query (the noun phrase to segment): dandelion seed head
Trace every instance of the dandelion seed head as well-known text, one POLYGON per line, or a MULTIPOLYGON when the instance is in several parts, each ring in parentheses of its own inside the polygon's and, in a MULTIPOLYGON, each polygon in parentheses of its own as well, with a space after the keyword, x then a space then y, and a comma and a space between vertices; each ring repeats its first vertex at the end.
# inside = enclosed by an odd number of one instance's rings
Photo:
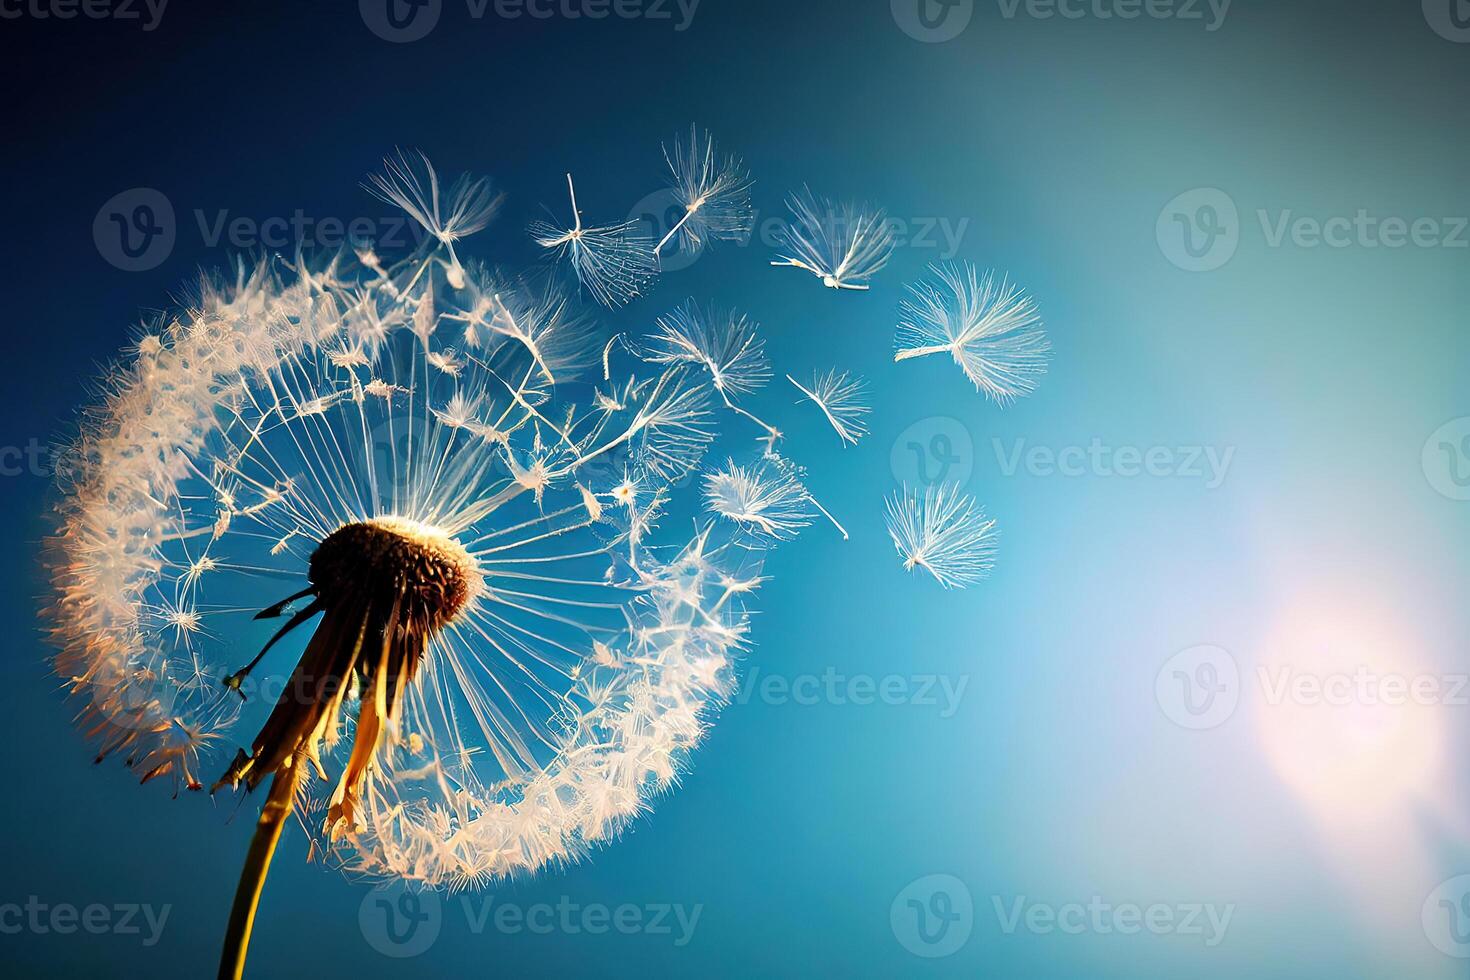
POLYGON ((788 540, 810 525, 814 512, 808 493, 795 474, 768 461, 750 467, 740 466, 731 461, 722 468, 706 476, 704 489, 707 505, 710 511, 734 523, 757 538, 775 541, 788 540))
MULTIPOLYGON (((425 158, 400 153, 371 185, 432 233, 427 248, 394 262, 367 248, 326 265, 245 264, 201 284, 189 307, 170 316, 107 381, 59 475, 61 497, 50 555, 55 666, 81 704, 79 721, 102 755, 128 758, 145 781, 171 775, 180 787, 255 785, 297 756, 309 767, 301 816, 326 863, 356 873, 454 888, 568 863, 616 835, 677 779, 715 711, 734 692, 733 662, 749 636, 744 604, 759 577, 745 543, 705 526, 683 536, 657 526, 664 508, 719 435, 711 376, 695 363, 636 361, 608 398, 595 400, 576 379, 605 349, 592 321, 564 291, 512 282, 454 254, 454 246, 489 222, 496 200, 484 182, 465 178, 445 190, 425 158), (271 638, 295 628, 314 631, 298 662, 271 638), (264 699, 253 677, 277 676, 289 693, 264 699), (382 662, 312 660, 370 648, 382 662), (384 642, 353 642, 367 622, 384 642), (240 668, 244 648, 261 649, 257 662, 240 668)), ((781 536, 802 520, 800 494, 777 473, 741 491, 746 522, 781 536)), ((700 234, 726 229, 738 186, 722 176, 702 191, 700 234)), ((723 363, 725 391, 749 385, 759 346, 723 363)))
POLYGON ((977 268, 969 263, 934 265, 931 278, 910 287, 910 297, 902 304, 895 348, 897 361, 936 354, 948 354, 978 389, 1002 405, 1033 392, 1046 372, 1050 350, 1034 301, 1016 286, 987 272, 982 278, 977 268))
POLYGON ((534 222, 529 230, 536 243, 567 261, 581 286, 599 303, 611 309, 622 307, 643 293, 657 272, 657 257, 653 240, 643 229, 643 222, 630 220, 616 225, 600 227, 584 227, 581 213, 577 206, 575 187, 568 175, 574 226, 568 229, 559 228, 543 221, 534 222))
POLYGON ((945 589, 962 589, 976 584, 986 576, 994 565, 996 524, 987 518, 978 504, 952 484, 939 484, 921 492, 905 488, 888 499, 886 510, 888 530, 905 568, 910 571, 921 568, 935 578, 945 589))
POLYGON ((678 139, 665 148, 665 156, 670 172, 675 199, 686 209, 682 220, 656 248, 656 253, 661 252, 672 240, 679 252, 697 252, 709 242, 719 240, 739 240, 750 233, 754 220, 751 193, 752 182, 739 157, 719 154, 711 134, 692 126, 688 139, 678 139))
POLYGON ((823 373, 815 373, 809 384, 803 384, 788 376, 788 381, 821 410, 843 444, 856 444, 868 433, 866 418, 872 410, 866 402, 867 382, 850 374, 833 369, 823 373))
POLYGON ((868 290, 871 278, 886 266, 896 245, 885 212, 851 204, 837 204, 829 199, 815 197, 808 187, 789 198, 790 220, 776 228, 778 256, 771 264, 802 269, 817 277, 828 288, 840 290, 868 290))
POLYGON ((645 343, 645 359, 653 363, 670 364, 688 363, 707 371, 715 388, 730 395, 748 394, 764 386, 771 377, 771 365, 765 354, 765 344, 752 320, 742 314, 702 308, 692 300, 657 319, 654 332, 645 343))

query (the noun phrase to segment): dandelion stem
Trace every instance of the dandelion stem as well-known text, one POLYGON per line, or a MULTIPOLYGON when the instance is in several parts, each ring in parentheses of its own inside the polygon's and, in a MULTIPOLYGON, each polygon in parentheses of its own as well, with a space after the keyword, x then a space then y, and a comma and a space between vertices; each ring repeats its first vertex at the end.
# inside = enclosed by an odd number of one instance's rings
POLYGON ((699 209, 699 204, 686 207, 686 212, 680 220, 666 235, 655 248, 654 253, 656 257, 661 255, 664 248, 694 215, 699 209))
POLYGON ((240 980, 243 974, 253 923, 270 864, 287 820, 294 809, 296 792, 303 768, 303 760, 298 756, 290 766, 284 767, 274 776, 267 800, 262 810, 237 889, 225 937, 218 976, 220 980, 240 980))

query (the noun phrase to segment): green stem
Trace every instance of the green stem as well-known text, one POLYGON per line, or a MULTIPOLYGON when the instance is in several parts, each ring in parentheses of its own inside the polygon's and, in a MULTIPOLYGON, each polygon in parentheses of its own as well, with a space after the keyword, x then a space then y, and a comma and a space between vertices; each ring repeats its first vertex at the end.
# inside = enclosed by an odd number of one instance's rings
POLYGON ((220 980, 241 980, 256 912, 272 859, 287 820, 293 811, 303 760, 298 757, 275 774, 266 802, 262 810, 237 889, 225 937, 218 976, 220 980))

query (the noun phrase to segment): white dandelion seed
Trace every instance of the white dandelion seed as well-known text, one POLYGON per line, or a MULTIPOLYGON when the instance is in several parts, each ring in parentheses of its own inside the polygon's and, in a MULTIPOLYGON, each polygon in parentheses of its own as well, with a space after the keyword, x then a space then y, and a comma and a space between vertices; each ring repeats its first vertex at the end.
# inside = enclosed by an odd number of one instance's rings
POLYGON ((779 466, 764 463, 749 467, 737 465, 731 460, 724 468, 706 475, 704 493, 708 509, 745 529, 755 537, 775 541, 788 540, 810 525, 814 514, 810 495, 793 473, 779 466))
POLYGON ((676 240, 677 250, 684 252, 698 251, 712 240, 740 240, 750 233, 755 219, 750 197, 752 182, 739 157, 718 155, 712 135, 692 125, 688 142, 676 139, 672 149, 665 145, 664 154, 672 177, 672 188, 676 201, 686 210, 681 218, 655 248, 655 255, 661 255, 670 242, 676 240))
POLYGON ((756 324, 741 314, 704 310, 691 301, 672 313, 659 318, 654 332, 640 349, 626 342, 644 362, 660 364, 688 364, 709 375, 713 388, 727 409, 761 428, 765 452, 772 455, 783 436, 779 429, 740 405, 736 399, 762 388, 771 378, 771 370, 756 324))
POLYGON ((1002 405, 1033 392, 1046 371, 1050 350, 1033 300, 1017 287, 988 273, 982 278, 974 265, 949 263, 932 267, 933 278, 909 287, 911 296, 903 302, 895 345, 895 362, 936 354, 949 354, 978 390, 1002 405))
POLYGON ((820 279, 829 289, 868 290, 871 278, 884 268, 896 246, 885 212, 849 204, 837 205, 832 200, 815 198, 808 187, 788 199, 792 219, 776 228, 778 258, 772 262, 772 266, 801 268, 820 279))
POLYGON ((574 223, 572 228, 565 230, 540 221, 531 224, 530 233, 541 247, 552 250, 569 261, 580 283, 603 306, 614 309, 625 305, 640 295, 656 274, 657 260, 651 238, 640 231, 642 222, 630 221, 609 227, 585 228, 572 178, 569 173, 567 178, 574 223))
POLYGON ((736 396, 749 394, 764 386, 772 376, 770 363, 765 354, 765 341, 759 337, 757 325, 743 314, 701 308, 693 300, 657 319, 654 332, 643 344, 645 361, 667 364, 686 363, 696 365, 707 371, 716 390, 725 395, 736 396))
POLYGON ((427 363, 438 371, 450 377, 458 377, 465 366, 464 362, 456 357, 454 350, 446 348, 438 351, 429 351, 426 356, 427 363))
POLYGON ((891 537, 906 569, 924 568, 946 589, 961 589, 979 583, 994 566, 996 523, 988 519, 976 501, 951 484, 939 484, 921 494, 906 487, 888 499, 886 509, 886 522, 891 537))
MULTIPOLYGON (((462 267, 454 251, 454 243, 487 227, 503 203, 503 197, 494 192, 488 180, 462 175, 442 194, 437 171, 422 152, 400 151, 384 160, 384 173, 370 175, 364 186, 382 200, 403 210, 447 249, 450 259, 447 273, 452 287, 462 282, 462 267)), ((369 250, 368 254, 376 261, 376 256, 369 250)))
MULTIPOLYGON (((471 180, 442 200, 429 163, 402 157, 376 185, 435 234, 406 260, 319 271, 268 263, 202 283, 190 307, 165 320, 132 362, 115 369, 58 472, 61 494, 50 557, 55 668, 82 704, 80 720, 102 755, 123 757, 147 780, 170 776, 191 789, 217 774, 216 789, 269 787, 226 942, 225 970, 240 966, 256 897, 287 817, 296 812, 325 862, 357 874, 461 888, 568 863, 617 834, 675 782, 713 713, 734 692, 733 664, 747 641, 746 596, 761 578, 744 542, 709 523, 671 541, 657 523, 664 509, 700 493, 682 483, 719 434, 704 365, 637 362, 604 400, 582 405, 583 386, 561 383, 598 359, 604 344, 560 292, 533 293, 454 256, 451 244, 489 220, 488 190, 471 180), (451 352, 433 340, 451 322, 464 331, 464 348, 451 352), (275 701, 259 697, 265 674, 281 681, 275 701), (296 631, 312 634, 304 644, 276 643, 296 631), (260 651, 242 667, 241 647, 260 651)), ((742 524, 783 535, 810 498, 798 494, 800 471, 779 468, 745 491, 742 524)), ((726 361, 726 379, 752 375, 726 361)))
POLYGON ((801 384, 787 374, 787 380, 820 408, 842 443, 856 445, 867 432, 866 418, 871 412, 871 408, 866 402, 867 383, 862 379, 833 369, 824 374, 815 372, 809 386, 801 384))

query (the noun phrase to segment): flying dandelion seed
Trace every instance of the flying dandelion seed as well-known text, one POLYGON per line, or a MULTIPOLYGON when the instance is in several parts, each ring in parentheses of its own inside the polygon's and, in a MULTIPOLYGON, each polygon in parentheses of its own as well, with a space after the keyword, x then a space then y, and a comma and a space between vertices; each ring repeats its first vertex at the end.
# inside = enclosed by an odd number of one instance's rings
POLYGON ((867 385, 863 379, 833 369, 823 374, 815 373, 809 385, 803 385, 787 374, 787 380, 809 400, 818 406, 844 445, 856 445, 867 433, 866 418, 872 410, 865 402, 867 385))
MULTIPOLYGON (((602 348, 609 387, 597 391, 578 374, 597 363, 601 341, 564 295, 503 278, 457 256, 453 245, 488 223, 495 202, 483 181, 463 179, 445 196, 426 158, 401 152, 370 185, 433 233, 407 258, 385 264, 370 247, 313 271, 302 262, 238 266, 230 279, 204 281, 190 307, 157 323, 112 376, 59 472, 63 497, 50 550, 55 666, 81 704, 79 722, 104 757, 120 756, 147 781, 172 777, 177 787, 253 790, 270 783, 227 931, 220 976, 240 976, 261 888, 287 818, 296 813, 326 861, 353 873, 455 889, 570 862, 618 833, 678 778, 711 715, 734 691, 733 664, 747 644, 746 596, 760 583, 756 555, 712 523, 667 540, 658 520, 719 435, 712 393, 746 392, 770 373, 752 329, 733 319, 676 356, 675 332, 663 326, 616 382, 602 348), (264 673, 288 679, 274 702, 257 696, 264 673), (280 641, 297 632, 311 634, 293 667, 280 641)), ((776 459, 727 501, 725 516, 780 538, 795 532, 807 501, 798 467, 776 459)), ((701 207, 701 234, 726 210, 701 207)))
POLYGON ((988 273, 982 279, 976 267, 968 263, 932 266, 933 278, 910 287, 911 296, 902 305, 895 347, 895 362, 936 354, 949 354, 978 390, 1002 405, 1033 392, 1046 371, 1050 349, 1034 302, 1017 287, 988 273))
POLYGON ((793 472, 770 459, 751 467, 739 466, 731 460, 723 468, 705 476, 705 497, 709 510, 738 525, 757 540, 781 541, 790 539, 810 525, 814 512, 810 495, 793 472))
POLYGON ((739 157, 718 155, 712 135, 692 126, 688 141, 675 140, 672 150, 665 146, 665 157, 670 171, 673 195, 685 213, 655 248, 655 255, 661 255, 672 241, 680 252, 697 252, 712 240, 741 240, 751 233, 755 216, 751 203, 751 180, 739 157))
POLYGON ((603 228, 584 228, 572 176, 568 174, 567 179, 574 222, 572 229, 561 229, 543 221, 531 224, 530 233, 541 247, 552 250, 569 261, 579 281, 598 302, 611 309, 623 306, 639 296, 655 276, 657 260, 652 239, 638 231, 641 222, 633 221, 603 228))
POLYGON ((692 300, 683 306, 657 319, 654 333, 644 342, 645 359, 658 363, 688 363, 701 367, 709 373, 713 386, 718 392, 732 396, 747 395, 763 387, 770 380, 772 373, 756 324, 743 314, 702 309, 692 300))
MULTIPOLYGON (((780 429, 743 407, 737 399, 763 388, 773 374, 756 324, 742 314, 705 309, 691 301, 673 312, 659 318, 654 333, 640 346, 621 338, 624 346, 648 363, 660 365, 684 365, 707 374, 713 389, 728 410, 757 427, 764 457, 769 460, 783 460, 776 448, 784 437, 780 429)), ((848 532, 836 518, 809 493, 808 500, 847 539, 848 532)), ((611 348, 620 338, 614 338, 604 353, 604 369, 611 348)))
POLYGON ((996 524, 987 518, 978 504, 953 484, 939 484, 921 494, 906 487, 887 500, 886 517, 888 530, 906 570, 921 568, 927 571, 946 589, 963 589, 982 581, 994 565, 996 524))
POLYGON ((850 204, 838 205, 830 200, 815 198, 808 187, 789 198, 788 205, 792 214, 791 221, 776 228, 778 255, 772 266, 800 268, 816 276, 830 289, 868 291, 871 278, 884 268, 892 255, 895 243, 884 212, 872 211, 850 204))
POLYGON ((463 280, 463 269, 454 250, 454 242, 487 228, 503 201, 503 196, 494 193, 488 181, 463 175, 442 195, 437 173, 425 154, 401 151, 386 161, 384 173, 371 175, 364 187, 382 200, 402 209, 444 246, 448 258, 447 277, 450 284, 459 289, 463 280))

